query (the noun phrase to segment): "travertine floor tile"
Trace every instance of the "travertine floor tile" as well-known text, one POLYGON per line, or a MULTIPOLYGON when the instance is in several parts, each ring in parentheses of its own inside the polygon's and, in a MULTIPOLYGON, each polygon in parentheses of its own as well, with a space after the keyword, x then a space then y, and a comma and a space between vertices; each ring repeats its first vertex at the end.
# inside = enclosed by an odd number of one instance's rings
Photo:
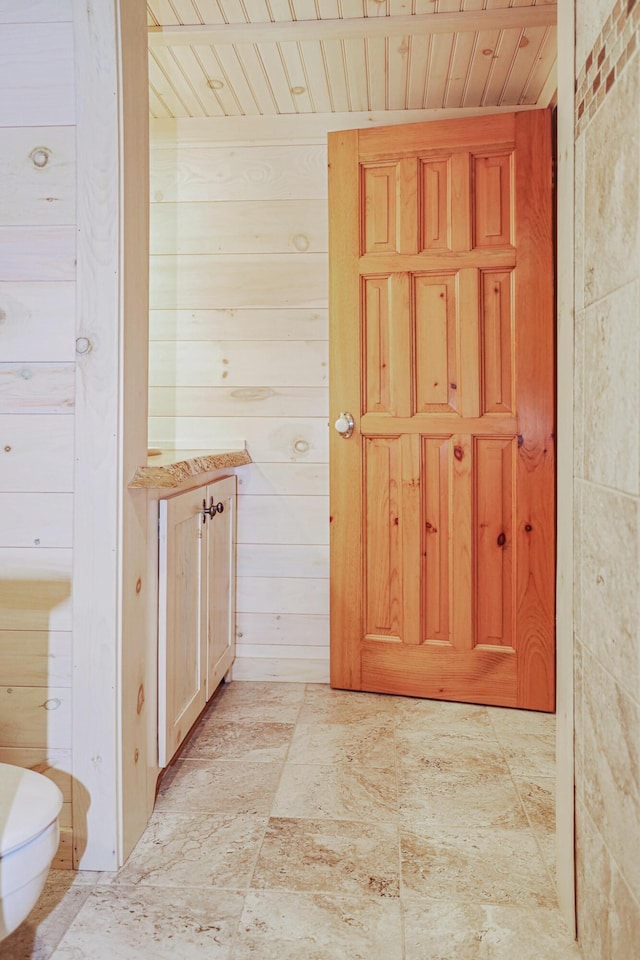
POLYGON ((284 761, 295 728, 295 724, 264 721, 228 721, 217 715, 205 717, 196 729, 183 753, 183 758, 194 758, 218 760, 246 760, 255 762, 284 761))
POLYGON ((268 722, 287 723, 295 722, 305 696, 305 684, 293 683, 264 683, 245 681, 226 685, 218 691, 207 711, 207 717, 216 716, 225 720, 248 720, 268 722))
POLYGON ((558 910, 553 908, 536 908, 420 901, 407 903, 404 907, 405 960, 483 960, 580 960, 579 950, 567 934, 558 910))
POLYGON ((191 888, 182 892, 172 888, 126 887, 115 884, 92 892, 53 956, 54 960, 215 960, 227 960, 230 956, 232 941, 243 906, 244 895, 233 891, 207 890, 191 888))
POLYGON ((231 815, 226 816, 202 814, 195 816, 182 816, 165 813, 155 813, 143 837, 124 866, 119 872, 115 883, 186 887, 203 886, 223 887, 243 889, 248 887, 267 824, 266 818, 231 815))
POLYGON ((269 823, 251 884, 252 888, 265 889, 281 888, 290 890, 348 894, 363 894, 384 897, 398 897, 399 891, 398 829, 392 824, 370 824, 339 821, 272 818, 269 823))
POLYGON ((555 778, 534 777, 525 778, 515 777, 514 781, 540 849, 544 861, 551 876, 555 883, 557 854, 556 847, 555 824, 555 778))
POLYGON ((282 767, 279 763, 258 763, 242 761, 213 761, 193 759, 185 759, 177 762, 163 779, 156 803, 156 811, 190 814, 202 812, 206 813, 263 816, 269 815, 282 767))
POLYGON ((395 698, 396 717, 399 729, 420 736, 460 735, 483 739, 493 739, 493 732, 486 708, 482 706, 433 700, 422 700, 411 698, 395 698))
POLYGON ((0 958, 8 960, 48 960, 91 893, 92 888, 85 871, 80 879, 70 871, 51 871, 40 899, 28 917, 12 935, 0 943, 0 958))
POLYGON ((456 774, 418 768, 403 762, 398 769, 398 805, 402 820, 417 820, 432 821, 455 830, 473 832, 477 826, 487 826, 505 817, 518 816, 521 811, 519 797, 510 774, 489 769, 486 774, 475 770, 466 773, 463 765, 458 768, 460 772, 456 774))
POLYGON ((324 685, 308 685, 303 704, 297 721, 304 723, 347 723, 358 720, 373 721, 395 717, 397 698, 378 694, 348 691, 334 690, 324 685))
POLYGON ((400 828, 402 889, 405 896, 482 903, 513 903, 530 906, 555 906, 556 895, 525 817, 521 810, 509 817, 486 826, 452 829, 435 822, 411 824, 400 828))
POLYGON ((394 821, 397 817, 397 786, 395 769, 372 767, 358 763, 312 764, 286 763, 272 809, 272 815, 278 817, 298 817, 374 821, 394 821))
POLYGON ((290 893, 279 891, 253 891, 248 894, 231 960, 333 960, 402 960, 402 936, 399 901, 365 897, 345 898, 323 894, 290 893))
POLYGON ((320 763, 355 762, 368 766, 393 768, 396 758, 393 720, 360 720, 342 724, 332 723, 297 723, 288 756, 288 762, 305 763, 320 763))
POLYGON ((490 719, 513 776, 544 776, 555 777, 555 716, 531 711, 509 710, 501 708, 487 708, 490 719))
POLYGON ((400 728, 396 733, 397 752, 399 761, 429 774, 445 773, 452 775, 464 773, 481 776, 486 773, 497 774, 508 774, 509 770, 501 748, 497 741, 491 737, 482 739, 463 735, 453 735, 447 734, 433 735, 400 728))

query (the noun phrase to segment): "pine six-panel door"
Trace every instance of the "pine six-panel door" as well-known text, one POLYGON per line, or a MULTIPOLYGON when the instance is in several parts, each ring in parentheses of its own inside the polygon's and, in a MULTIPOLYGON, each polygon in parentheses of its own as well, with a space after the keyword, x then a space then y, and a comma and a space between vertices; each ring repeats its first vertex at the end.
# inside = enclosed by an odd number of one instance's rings
POLYGON ((329 134, 331 420, 345 410, 354 414, 355 432, 348 440, 331 431, 331 683, 337 687, 546 710, 554 709, 554 324, 550 114, 534 112, 329 134))

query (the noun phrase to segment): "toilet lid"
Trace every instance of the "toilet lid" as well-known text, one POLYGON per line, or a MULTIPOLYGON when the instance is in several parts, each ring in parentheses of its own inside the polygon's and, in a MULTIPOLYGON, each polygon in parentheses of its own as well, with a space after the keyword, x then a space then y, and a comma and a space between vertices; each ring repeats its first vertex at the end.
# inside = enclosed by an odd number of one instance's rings
POLYGON ((62 806, 63 798, 59 788, 51 781, 41 774, 8 764, 0 763, 0 855, 4 855, 35 837, 58 817, 62 806))

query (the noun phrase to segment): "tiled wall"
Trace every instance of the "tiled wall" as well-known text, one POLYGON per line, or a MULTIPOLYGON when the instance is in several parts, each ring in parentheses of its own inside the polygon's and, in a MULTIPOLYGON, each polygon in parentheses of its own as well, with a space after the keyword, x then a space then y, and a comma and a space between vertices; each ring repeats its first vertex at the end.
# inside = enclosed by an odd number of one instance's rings
POLYGON ((637 955, 640 924, 640 448, 640 55, 638 48, 640 1, 618 0, 613 7, 598 0, 578 0, 576 7, 577 66, 576 133, 576 393, 575 405, 576 691, 576 762, 578 933, 585 960, 619 960, 637 955))

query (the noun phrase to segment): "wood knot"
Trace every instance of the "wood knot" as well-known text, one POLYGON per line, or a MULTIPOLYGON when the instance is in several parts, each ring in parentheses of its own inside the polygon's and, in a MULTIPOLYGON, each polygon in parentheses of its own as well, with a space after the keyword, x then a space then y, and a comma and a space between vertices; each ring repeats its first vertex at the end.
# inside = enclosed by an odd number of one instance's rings
POLYGON ((454 448, 454 456, 457 461, 462 461, 464 457, 464 451, 462 447, 457 444, 454 448))
POLYGON ((497 545, 500 547, 504 547, 504 546, 506 542, 506 536, 504 532, 501 532, 498 537, 497 540, 497 545))
POLYGON ((530 523, 526 523, 524 528, 526 532, 530 533, 531 532, 533 528, 531 524, 530 523))
POLYGON ((144 705, 145 700, 144 691, 144 685, 140 684, 138 692, 137 701, 137 714, 140 715, 144 705))
POLYGON ((142 582, 141 578, 138 578, 136 582, 135 590, 136 594, 140 594, 142 587, 142 582))

